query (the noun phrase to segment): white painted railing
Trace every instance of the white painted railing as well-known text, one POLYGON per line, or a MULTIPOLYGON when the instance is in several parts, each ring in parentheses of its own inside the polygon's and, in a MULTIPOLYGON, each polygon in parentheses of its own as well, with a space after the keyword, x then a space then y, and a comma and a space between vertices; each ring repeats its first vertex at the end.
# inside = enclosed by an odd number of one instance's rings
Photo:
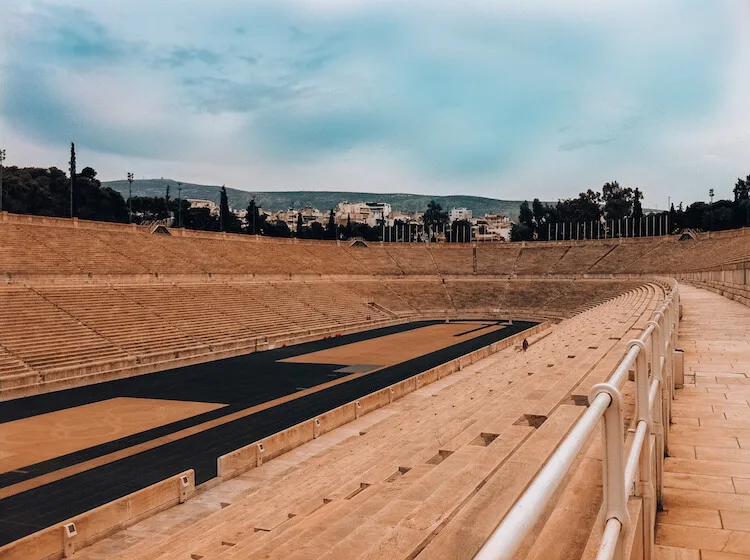
POLYGON ((643 551, 645 560, 653 558, 656 505, 661 501, 663 485, 663 468, 673 392, 673 354, 677 343, 679 319, 679 294, 676 281, 672 281, 671 291, 653 315, 642 335, 629 343, 629 350, 607 382, 594 386, 590 392, 588 408, 527 489, 510 510, 476 556, 475 560, 511 560, 547 509, 552 498, 572 468, 579 453, 583 450, 599 421, 603 419, 603 485, 605 525, 597 560, 623 559, 623 538, 629 527, 628 500, 631 495, 643 500, 643 551), (635 428, 629 453, 625 454, 621 390, 632 369, 635 373, 636 391, 635 428))

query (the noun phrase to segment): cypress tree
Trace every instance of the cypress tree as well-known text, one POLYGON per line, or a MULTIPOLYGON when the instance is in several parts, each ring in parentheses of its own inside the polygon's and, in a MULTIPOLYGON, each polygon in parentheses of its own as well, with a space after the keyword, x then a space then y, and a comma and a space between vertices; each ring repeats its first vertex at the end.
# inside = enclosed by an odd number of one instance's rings
POLYGON ((249 234, 254 235, 258 235, 258 211, 257 206, 254 199, 251 200, 247 208, 247 214, 246 218, 247 222, 246 231, 249 234))
POLYGON ((222 186, 220 193, 220 221, 221 231, 226 231, 227 226, 229 223, 229 215, 230 211, 229 208, 227 195, 225 186, 222 186))

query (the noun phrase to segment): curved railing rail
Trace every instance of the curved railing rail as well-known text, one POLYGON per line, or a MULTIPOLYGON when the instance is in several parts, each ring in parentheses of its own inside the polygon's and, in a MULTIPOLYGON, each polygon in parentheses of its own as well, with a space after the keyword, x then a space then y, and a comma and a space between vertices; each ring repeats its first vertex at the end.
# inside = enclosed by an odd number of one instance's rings
POLYGON ((593 386, 589 396, 589 407, 524 493, 516 502, 473 560, 511 560, 544 514, 551 500, 573 466, 578 454, 583 450, 599 421, 603 419, 603 485, 605 525, 597 560, 623 559, 623 538, 629 527, 628 500, 631 495, 643 500, 643 558, 653 558, 656 505, 661 501, 663 485, 663 466, 673 393, 673 352, 677 344, 679 317, 679 294, 676 280, 670 280, 670 291, 655 312, 641 336, 629 342, 629 350, 607 382, 593 386), (629 453, 625 455, 621 389, 633 368, 635 372, 636 391, 635 400, 635 431, 629 453))

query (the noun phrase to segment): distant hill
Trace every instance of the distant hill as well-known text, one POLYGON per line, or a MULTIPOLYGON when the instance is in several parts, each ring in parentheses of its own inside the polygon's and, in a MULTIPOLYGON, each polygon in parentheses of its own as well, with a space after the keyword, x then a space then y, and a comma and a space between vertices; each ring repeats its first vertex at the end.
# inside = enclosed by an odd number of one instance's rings
MULTIPOLYGON (((392 193, 387 194, 356 192, 291 191, 285 192, 251 192, 230 188, 226 188, 230 205, 237 209, 246 208, 252 197, 263 210, 273 211, 284 210, 290 208, 314 207, 324 211, 334 208, 340 202, 385 202, 391 204, 394 210, 409 211, 424 211, 430 200, 435 200, 445 209, 449 210, 454 207, 464 207, 472 210, 474 216, 481 216, 487 213, 500 213, 517 220, 520 201, 504 200, 483 197, 458 195, 444 196, 392 193)), ((170 179, 144 179, 133 181, 133 196, 164 196, 166 185, 170 184, 170 197, 177 198, 177 182, 170 179)), ((182 183, 182 197, 205 199, 219 203, 219 186, 212 186, 182 183)), ((113 188, 127 198, 128 194, 128 181, 119 180, 105 182, 101 185, 113 188)))

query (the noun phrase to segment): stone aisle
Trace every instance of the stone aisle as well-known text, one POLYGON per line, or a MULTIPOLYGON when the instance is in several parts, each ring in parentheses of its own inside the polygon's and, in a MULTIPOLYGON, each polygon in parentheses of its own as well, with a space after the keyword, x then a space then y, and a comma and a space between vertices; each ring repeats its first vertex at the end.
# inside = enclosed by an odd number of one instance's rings
POLYGON ((683 308, 679 345, 685 352, 685 388, 677 391, 673 408, 673 424, 670 429, 669 454, 665 464, 664 511, 657 515, 656 560, 750 560, 750 308, 711 292, 681 284, 683 308))

